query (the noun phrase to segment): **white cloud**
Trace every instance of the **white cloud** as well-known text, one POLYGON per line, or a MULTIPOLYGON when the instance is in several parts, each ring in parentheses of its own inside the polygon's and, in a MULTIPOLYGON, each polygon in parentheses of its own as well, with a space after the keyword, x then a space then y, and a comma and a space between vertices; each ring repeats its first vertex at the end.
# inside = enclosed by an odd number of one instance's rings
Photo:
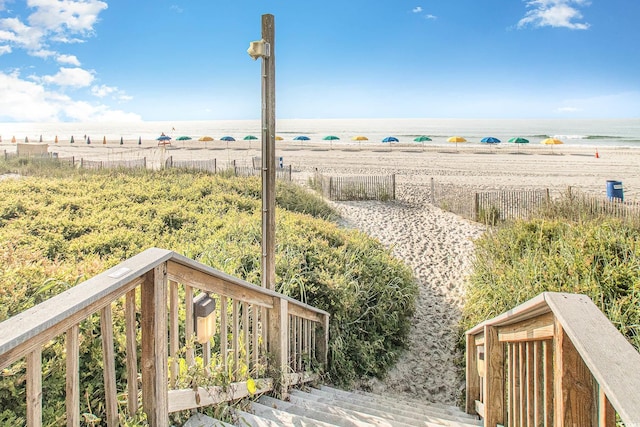
POLYGON ((180 7, 177 5, 173 5, 169 8, 172 10, 178 13, 183 13, 184 10, 180 7))
POLYGON ((12 51, 11 47, 6 45, 2 45, 1 47, 0 45, 0 55, 7 54, 11 53, 12 51))
POLYGON ((420 6, 415 7, 412 11, 414 13, 419 13, 423 11, 422 7, 420 6))
POLYGON ((434 20, 438 18, 434 15, 430 14, 426 14, 425 17, 425 19, 429 19, 434 20))
POLYGON ((94 25, 97 21, 99 13, 108 7, 107 3, 97 0, 74 1, 72 0, 27 0, 28 6, 35 9, 35 12, 29 16, 28 20, 31 25, 35 27, 42 28, 55 33, 64 33, 69 32, 73 34, 83 34, 92 33, 94 25))
POLYGON ((103 98, 109 96, 117 100, 122 102, 134 99, 123 91, 116 87, 112 87, 105 85, 94 85, 91 89, 91 93, 95 96, 99 98, 103 98))
POLYGON ((94 75, 93 72, 85 70, 81 68, 69 68, 61 67, 56 75, 42 77, 42 82, 49 84, 54 84, 59 86, 82 87, 90 86, 94 79, 94 75))
POLYGON ((518 23, 517 28, 524 28, 529 26, 540 27, 544 27, 548 26, 552 27, 585 30, 589 28, 590 24, 583 22, 577 22, 582 20, 583 16, 578 8, 589 4, 588 0, 525 0, 527 6, 530 10, 526 14, 518 23))
POLYGON ((17 72, 6 74, 0 72, 0 118, 4 120, 9 119, 18 121, 41 122, 55 122, 68 120, 77 121, 99 122, 114 121, 141 121, 142 119, 139 115, 125 112, 120 110, 114 110, 103 104, 94 105, 85 101, 78 101, 58 92, 46 90, 43 86, 37 83, 21 79, 17 72))
POLYGON ((80 66, 81 64, 77 57, 75 55, 71 55, 59 54, 56 56, 56 60, 60 63, 72 65, 76 66, 80 66))

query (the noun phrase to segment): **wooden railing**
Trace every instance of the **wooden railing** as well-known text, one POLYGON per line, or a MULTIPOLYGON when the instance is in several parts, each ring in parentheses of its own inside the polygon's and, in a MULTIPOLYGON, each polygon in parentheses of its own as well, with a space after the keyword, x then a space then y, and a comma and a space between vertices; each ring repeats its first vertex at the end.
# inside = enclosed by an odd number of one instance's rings
POLYGON ((640 355, 616 329, 588 297, 583 295, 559 293, 544 293, 508 312, 473 328, 466 333, 467 348, 466 363, 466 411, 483 417, 485 427, 506 426, 616 426, 616 412, 627 427, 640 427, 640 355))
POLYGON ((288 386, 313 379, 313 372, 323 369, 327 361, 329 314, 323 311, 231 276, 170 251, 155 248, 149 249, 94 277, 0 324, 0 371, 26 359, 26 417, 28 426, 42 425, 43 397, 42 353, 55 339, 63 337, 66 357, 66 426, 80 426, 80 357, 81 323, 96 313, 100 314, 104 387, 105 425, 114 426, 119 424, 118 397, 126 399, 127 412, 134 415, 139 409, 139 398, 150 425, 166 427, 169 423, 169 413, 241 398, 253 393, 275 390, 285 395, 288 386), (217 335, 202 345, 195 343, 193 298, 197 292, 207 292, 216 302, 217 335), (118 354, 114 348, 114 315, 117 311, 124 317, 126 336, 123 354, 118 354), (200 360, 205 376, 199 382, 194 379, 185 387, 180 367, 197 367, 200 360), (227 383, 213 384, 205 377, 216 369, 226 374, 227 383), (116 356, 125 361, 126 369, 116 369, 116 356), (125 371, 124 378, 116 377, 119 371, 125 371))

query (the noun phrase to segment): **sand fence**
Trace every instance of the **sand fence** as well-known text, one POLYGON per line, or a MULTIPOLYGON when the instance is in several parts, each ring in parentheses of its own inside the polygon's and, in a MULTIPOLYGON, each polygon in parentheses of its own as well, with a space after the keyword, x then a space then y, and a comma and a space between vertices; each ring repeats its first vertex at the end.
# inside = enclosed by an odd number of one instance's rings
POLYGON ((314 178, 314 185, 324 196, 331 200, 339 201, 354 200, 378 200, 382 201, 395 200, 396 196, 396 183, 395 174, 384 176, 327 176, 316 171, 314 178))

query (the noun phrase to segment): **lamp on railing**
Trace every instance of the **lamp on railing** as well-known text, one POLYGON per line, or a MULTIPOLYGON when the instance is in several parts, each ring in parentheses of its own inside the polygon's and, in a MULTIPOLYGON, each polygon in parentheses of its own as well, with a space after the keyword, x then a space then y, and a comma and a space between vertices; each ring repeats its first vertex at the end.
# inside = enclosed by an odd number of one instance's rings
POLYGON ((193 303, 194 320, 197 343, 204 344, 208 342, 214 334, 215 330, 215 311, 216 303, 207 293, 203 292, 194 298, 193 303))

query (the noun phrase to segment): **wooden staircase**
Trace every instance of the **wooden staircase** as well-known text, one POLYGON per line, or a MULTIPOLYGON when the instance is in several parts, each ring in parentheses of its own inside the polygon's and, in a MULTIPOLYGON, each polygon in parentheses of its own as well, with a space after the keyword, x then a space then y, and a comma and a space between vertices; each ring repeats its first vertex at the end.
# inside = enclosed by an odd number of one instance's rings
MULTIPOLYGON (((416 400, 401 400, 393 397, 383 396, 362 392, 348 392, 325 386, 318 388, 308 388, 304 391, 291 390, 288 401, 279 400, 268 396, 263 396, 251 404, 250 411, 235 411, 236 426, 274 427, 279 426, 323 426, 360 427, 369 426, 384 427, 388 426, 461 427, 481 426, 482 422, 475 417, 466 414, 456 407, 439 404, 429 404, 416 400)), ((196 414, 190 421, 189 427, 227 426, 231 425, 196 414)))

